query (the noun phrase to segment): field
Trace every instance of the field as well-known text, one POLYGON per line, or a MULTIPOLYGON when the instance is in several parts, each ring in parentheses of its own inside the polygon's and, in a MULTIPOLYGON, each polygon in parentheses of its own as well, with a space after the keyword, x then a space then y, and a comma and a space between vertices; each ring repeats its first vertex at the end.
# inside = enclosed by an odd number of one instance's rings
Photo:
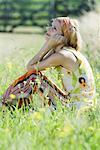
MULTIPOLYGON (((40 104, 38 95, 34 96, 35 105, 37 110, 36 112, 30 112, 27 110, 24 111, 16 109, 12 115, 9 110, 3 115, 0 107, 0 150, 34 150, 32 149, 41 150, 84 150, 100 150, 100 104, 99 100, 100 84, 100 43, 100 14, 94 13, 92 12, 83 17, 79 19, 80 24, 80 28, 83 39, 83 53, 88 59, 92 67, 94 73, 96 85, 97 93, 95 100, 94 99, 95 103, 94 107, 89 110, 87 108, 79 110, 67 108, 62 107, 60 103, 58 103, 58 107, 56 111, 52 113, 48 107, 42 108, 38 107, 40 104)), ((15 79, 21 75, 26 72, 25 67, 27 63, 36 53, 41 47, 44 41, 44 38, 42 34, 21 34, 17 32, 13 34, 0 33, 0 93, 1 96, 11 82, 15 79)), ((57 72, 51 69, 45 73, 49 78, 54 80, 60 86, 59 80, 57 80, 58 75, 57 72)))

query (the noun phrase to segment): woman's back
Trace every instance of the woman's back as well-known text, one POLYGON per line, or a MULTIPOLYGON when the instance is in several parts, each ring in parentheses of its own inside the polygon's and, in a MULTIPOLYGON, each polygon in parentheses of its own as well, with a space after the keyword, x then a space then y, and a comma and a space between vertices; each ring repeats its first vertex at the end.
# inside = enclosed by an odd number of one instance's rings
MULTIPOLYGON (((90 101, 94 98, 95 94, 95 86, 94 79, 91 67, 86 58, 79 51, 76 51, 72 49, 64 48, 63 53, 64 54, 65 52, 65 56, 67 52, 72 53, 77 60, 79 65, 74 71, 71 71, 70 68, 67 69, 63 67, 61 67, 61 75, 62 81, 64 88, 66 91, 71 93, 71 98, 72 96, 73 101, 85 101, 83 100, 88 101, 88 100, 90 101)), ((61 51, 60 53, 62 53, 61 51)))

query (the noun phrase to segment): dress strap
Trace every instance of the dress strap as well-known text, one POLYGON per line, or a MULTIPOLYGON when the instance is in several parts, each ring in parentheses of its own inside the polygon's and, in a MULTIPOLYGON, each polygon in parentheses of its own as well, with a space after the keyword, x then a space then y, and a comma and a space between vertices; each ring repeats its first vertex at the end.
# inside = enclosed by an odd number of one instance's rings
POLYGON ((73 54, 77 60, 79 64, 79 67, 82 63, 82 60, 78 58, 80 57, 76 56, 79 55, 75 53, 76 51, 74 53, 73 50, 68 50, 72 53, 73 53, 73 54))

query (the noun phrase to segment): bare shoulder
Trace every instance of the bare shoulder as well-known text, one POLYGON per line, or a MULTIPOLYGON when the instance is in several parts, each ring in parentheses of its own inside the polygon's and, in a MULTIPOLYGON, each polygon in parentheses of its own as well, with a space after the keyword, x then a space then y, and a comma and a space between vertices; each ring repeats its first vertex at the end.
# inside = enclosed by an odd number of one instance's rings
POLYGON ((70 51, 69 51, 66 49, 61 49, 58 53, 63 56, 63 58, 72 60, 77 61, 77 57, 70 51))
POLYGON ((77 58, 72 52, 65 49, 61 49, 58 53, 62 56, 63 60, 62 58, 62 63, 63 67, 72 71, 76 70, 79 66, 79 63, 77 58))

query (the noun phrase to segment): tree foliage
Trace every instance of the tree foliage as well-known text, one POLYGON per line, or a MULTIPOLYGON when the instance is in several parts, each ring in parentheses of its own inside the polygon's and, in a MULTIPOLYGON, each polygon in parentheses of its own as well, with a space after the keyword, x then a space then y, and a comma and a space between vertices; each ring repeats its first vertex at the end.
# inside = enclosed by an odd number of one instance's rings
POLYGON ((46 1, 40 0, 0 0, 0 31, 5 30, 8 26, 12 26, 11 27, 10 31, 12 31, 14 27, 21 25, 31 25, 38 26, 42 27, 46 25, 50 19, 59 16, 64 16, 73 15, 77 16, 78 15, 82 15, 85 11, 89 11, 95 8, 96 3, 95 0, 76 0, 78 1, 72 0, 44 0, 46 1))

